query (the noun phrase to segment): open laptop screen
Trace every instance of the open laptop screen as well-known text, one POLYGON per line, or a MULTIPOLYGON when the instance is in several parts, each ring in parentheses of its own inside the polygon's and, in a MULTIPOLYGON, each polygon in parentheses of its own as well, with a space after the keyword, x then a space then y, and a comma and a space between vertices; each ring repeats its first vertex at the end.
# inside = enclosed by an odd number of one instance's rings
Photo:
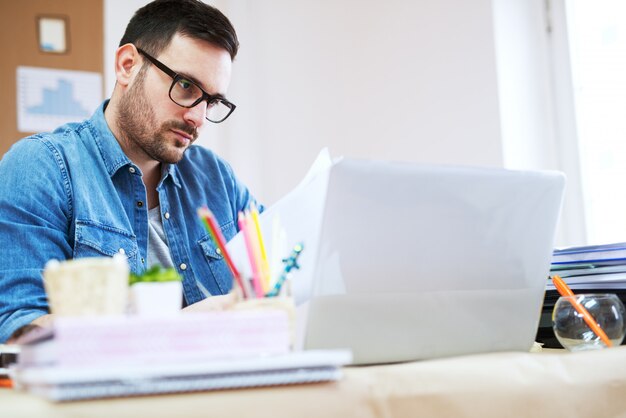
POLYGON ((305 309, 307 318, 303 345, 308 348, 352 347, 356 363, 389 362, 488 351, 529 349, 534 339, 544 294, 564 185, 564 177, 560 173, 515 171, 500 169, 435 166, 345 159, 332 166, 329 175, 309 300, 305 309))

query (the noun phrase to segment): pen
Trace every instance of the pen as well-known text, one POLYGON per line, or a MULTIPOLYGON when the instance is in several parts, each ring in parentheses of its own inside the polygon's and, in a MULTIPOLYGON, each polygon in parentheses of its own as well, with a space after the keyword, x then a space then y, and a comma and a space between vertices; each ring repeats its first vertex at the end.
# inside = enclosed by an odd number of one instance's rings
POLYGON ((297 264, 297 260, 304 247, 303 243, 298 243, 294 248, 291 254, 288 258, 283 260, 285 266, 281 275, 277 281, 275 285, 266 295, 266 297, 274 297, 279 295, 283 285, 287 279, 287 275, 289 274, 292 269, 298 269, 301 267, 297 264))

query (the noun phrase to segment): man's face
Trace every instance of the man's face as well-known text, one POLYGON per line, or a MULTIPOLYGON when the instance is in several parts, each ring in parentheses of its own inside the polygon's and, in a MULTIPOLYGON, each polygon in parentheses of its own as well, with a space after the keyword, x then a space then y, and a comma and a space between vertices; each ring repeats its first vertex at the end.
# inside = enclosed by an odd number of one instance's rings
MULTIPOLYGON (((150 63, 143 67, 120 99, 119 105, 118 126, 128 146, 133 148, 133 152, 142 154, 150 159, 166 163, 178 163, 182 158, 185 150, 196 140, 199 130, 206 121, 205 116, 207 103, 203 102, 192 108, 184 108, 171 101, 168 94, 173 79, 150 63)), ((231 68, 231 59, 228 52, 205 42, 182 36, 177 34, 173 38, 169 46, 159 54, 156 58, 174 71, 191 79, 209 94, 225 94, 230 80, 231 68)))

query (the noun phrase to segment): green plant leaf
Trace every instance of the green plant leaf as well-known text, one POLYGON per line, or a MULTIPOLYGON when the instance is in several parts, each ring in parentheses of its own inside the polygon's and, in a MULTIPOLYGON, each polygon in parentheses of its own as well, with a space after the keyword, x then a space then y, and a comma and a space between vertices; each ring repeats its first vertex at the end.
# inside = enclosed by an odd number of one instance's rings
POLYGON ((137 275, 131 273, 129 281, 130 285, 141 282, 160 282, 179 281, 183 279, 176 270, 172 267, 166 269, 159 265, 156 265, 145 271, 143 274, 137 275))

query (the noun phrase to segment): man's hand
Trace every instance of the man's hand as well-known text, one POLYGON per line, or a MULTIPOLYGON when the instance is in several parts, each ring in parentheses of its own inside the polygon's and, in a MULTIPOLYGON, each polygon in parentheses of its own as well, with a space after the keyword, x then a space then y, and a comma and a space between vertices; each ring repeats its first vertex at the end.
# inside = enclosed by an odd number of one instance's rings
POLYGON ((16 330, 6 342, 8 344, 15 343, 17 339, 33 330, 50 327, 52 326, 53 316, 52 314, 46 314, 40 317, 39 317, 34 320, 29 324, 22 327, 16 330))
POLYGON ((36 325, 42 327, 51 327, 53 322, 54 316, 51 314, 46 314, 37 318, 31 322, 32 325, 36 325))

